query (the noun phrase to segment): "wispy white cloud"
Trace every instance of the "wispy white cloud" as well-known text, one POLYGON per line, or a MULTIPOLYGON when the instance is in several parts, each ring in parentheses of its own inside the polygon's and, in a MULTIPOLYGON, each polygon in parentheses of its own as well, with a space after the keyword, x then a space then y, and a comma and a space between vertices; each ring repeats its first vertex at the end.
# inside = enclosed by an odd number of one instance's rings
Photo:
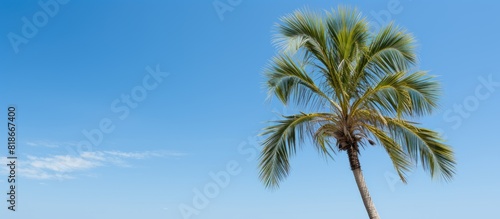
MULTIPOLYGON (((54 179, 59 180, 74 179, 76 174, 103 166, 131 167, 129 161, 142 159, 168 157, 178 157, 183 156, 186 154, 175 152, 156 151, 134 152, 110 151, 96 151, 94 152, 84 152, 77 156, 67 155, 55 155, 42 157, 29 155, 22 159, 18 159, 18 165, 19 175, 26 178, 46 180, 54 179)), ((7 174, 8 170, 5 165, 2 169, 3 174, 7 174)), ((0 160, 1 163, 7 163, 7 159, 3 156, 0 160)))
POLYGON ((31 178, 29 179, 50 180, 60 180, 72 179, 76 178, 69 173, 68 173, 53 171, 49 171, 35 168, 31 167, 26 167, 23 166, 19 167, 19 173, 22 177, 31 178))
POLYGON ((186 155, 184 153, 174 152, 153 152, 149 151, 137 153, 131 152, 108 151, 107 151, 105 153, 109 155, 124 158, 140 159, 144 159, 150 157, 178 157, 186 155))
POLYGON ((35 169, 47 170, 57 172, 71 172, 80 170, 84 170, 100 166, 100 162, 95 162, 92 160, 81 157, 76 157, 65 155, 67 156, 40 157, 28 156, 27 158, 29 165, 35 169))
POLYGON ((58 142, 45 141, 43 140, 39 140, 37 141, 31 141, 25 142, 26 145, 34 147, 42 147, 53 148, 57 148, 62 144, 58 142))

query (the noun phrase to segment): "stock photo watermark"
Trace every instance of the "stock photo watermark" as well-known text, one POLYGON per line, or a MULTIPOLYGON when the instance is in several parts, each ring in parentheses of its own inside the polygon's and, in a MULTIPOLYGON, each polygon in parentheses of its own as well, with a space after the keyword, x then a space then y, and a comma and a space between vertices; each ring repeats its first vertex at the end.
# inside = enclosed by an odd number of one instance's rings
POLYGON ((232 11, 244 1, 242 0, 216 0, 212 2, 214 9, 218 16, 220 20, 220 21, 224 21, 224 14, 232 11))
POLYGON ((38 3, 40 10, 36 12, 31 16, 23 16, 21 19, 22 25, 19 32, 10 32, 6 35, 15 53, 18 54, 20 50, 20 45, 24 44, 28 44, 30 39, 34 38, 38 33, 40 29, 46 26, 51 18, 55 17, 59 12, 62 6, 68 3, 71 0, 39 0, 38 3))
POLYGON ((178 207, 181 214, 184 219, 190 218, 195 215, 199 215, 201 210, 207 208, 211 201, 209 200, 216 198, 220 194, 221 190, 227 188, 231 181, 231 178, 241 173, 242 169, 238 161, 232 160, 226 164, 226 169, 216 172, 218 173, 211 172, 208 174, 210 177, 210 181, 203 186, 201 190, 198 188, 194 188, 192 191, 194 195, 192 199, 192 203, 190 204, 181 203, 178 207))
MULTIPOLYGON (((230 185, 232 179, 243 172, 243 168, 240 162, 234 160, 230 160, 225 164, 225 169, 214 172, 212 171, 208 173, 209 181, 199 188, 197 187, 193 188, 192 191, 193 195, 190 203, 181 203, 178 205, 178 209, 183 219, 188 219, 200 214, 202 210, 208 208, 212 200, 218 197, 222 191, 230 185)), ((245 161, 249 162, 256 159, 260 150, 259 141, 260 141, 259 136, 254 136, 252 137, 248 137, 246 141, 244 141, 238 145, 237 149, 239 156, 246 156, 245 161)))
POLYGON ((17 128, 16 124, 17 124, 16 120, 17 114, 16 107, 11 105, 7 109, 7 148, 8 154, 7 158, 8 176, 7 180, 8 184, 7 202, 9 204, 7 208, 11 211, 16 211, 16 198, 17 194, 16 193, 18 189, 16 182, 16 177, 17 163, 16 165, 17 157, 16 151, 17 141, 17 128))
POLYGON ((492 73, 486 77, 482 76, 478 77, 479 84, 475 88, 473 94, 466 97, 460 103, 456 103, 453 105, 453 109, 449 109, 444 112, 443 117, 444 122, 451 123, 452 130, 457 130, 462 124, 463 120, 469 118, 473 112, 475 112, 480 106, 480 102, 489 99, 496 90, 498 88, 500 88, 500 81, 494 81, 492 73))
MULTIPOLYGON (((127 93, 123 94, 111 102, 110 107, 110 111, 117 115, 119 120, 125 120, 130 114, 131 110, 137 108, 141 102, 145 100, 150 92, 156 89, 164 80, 169 74, 169 73, 161 71, 159 65, 154 69, 148 65, 145 69, 147 74, 143 76, 141 83, 135 86, 127 93)), ((98 122, 97 127, 89 130, 83 129, 81 132, 86 139, 81 141, 76 145, 76 150, 70 146, 65 147, 70 154, 81 154, 84 152, 91 152, 93 147, 98 147, 103 142, 105 135, 113 132, 116 128, 116 126, 111 118, 105 117, 98 122)))
MULTIPOLYGON (((196 187, 191 190, 193 195, 190 203, 181 203, 178 205, 178 209, 183 219, 188 219, 199 215, 204 209, 208 208, 212 200, 218 197, 221 192, 230 185, 232 179, 233 179, 239 175, 244 171, 241 161, 231 160, 226 162, 225 169, 217 171, 211 171, 208 173, 209 181, 200 187, 196 187)), ((256 159, 261 149, 259 142, 261 142, 263 137, 259 135, 255 135, 253 136, 249 136, 246 140, 241 142, 236 148, 239 156, 244 157, 244 162, 250 162, 256 159)), ((287 115, 288 111, 288 107, 283 107, 280 111, 275 108, 272 110, 275 114, 269 121, 274 121, 278 120, 280 115, 287 115)))
MULTIPOLYGON (((383 26, 387 24, 393 20, 393 16, 402 13, 404 10, 404 8, 401 1, 399 0, 390 0, 387 2, 386 9, 381 10, 377 11, 374 10, 370 11, 370 15, 373 17, 376 22, 372 23, 372 28, 374 28, 374 30, 380 30, 383 26)), ((413 1, 411 0, 405 0, 408 1, 413 1)))

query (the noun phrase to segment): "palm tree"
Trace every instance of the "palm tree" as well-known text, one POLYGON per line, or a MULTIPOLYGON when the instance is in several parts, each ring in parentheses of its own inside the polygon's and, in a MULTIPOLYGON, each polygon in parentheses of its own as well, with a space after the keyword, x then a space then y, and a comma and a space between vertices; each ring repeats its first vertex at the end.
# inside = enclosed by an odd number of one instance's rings
POLYGON ((455 161, 452 149, 441 140, 437 132, 420 126, 411 120, 431 113, 437 106, 439 84, 431 75, 416 69, 416 56, 414 50, 414 39, 411 34, 393 24, 389 24, 375 33, 369 30, 369 25, 365 18, 355 9, 339 7, 337 11, 318 13, 307 10, 299 10, 282 18, 274 39, 280 50, 265 71, 269 94, 274 95, 285 105, 291 104, 313 113, 300 113, 293 115, 284 115, 282 120, 275 121, 262 132, 265 137, 260 158, 260 177, 267 188, 277 188, 282 180, 288 176, 290 169, 289 158, 296 153, 297 147, 307 141, 311 141, 321 154, 330 159, 335 153, 346 152, 367 213, 371 219, 380 218, 369 194, 362 172, 358 156, 365 145, 380 145, 386 151, 402 181, 406 183, 405 174, 419 163, 434 178, 449 180, 454 174, 455 161))

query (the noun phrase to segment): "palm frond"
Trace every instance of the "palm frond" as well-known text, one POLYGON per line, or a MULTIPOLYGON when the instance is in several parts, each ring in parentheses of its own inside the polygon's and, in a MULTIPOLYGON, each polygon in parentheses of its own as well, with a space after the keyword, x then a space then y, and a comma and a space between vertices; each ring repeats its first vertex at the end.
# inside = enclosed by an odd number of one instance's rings
POLYGON ((338 104, 333 101, 319 88, 311 77, 307 74, 304 63, 299 60, 295 60, 291 57, 285 54, 282 54, 274 58, 270 66, 266 70, 265 74, 268 79, 267 84, 270 94, 274 94, 286 105, 292 100, 295 104, 299 105, 312 107, 313 106, 321 106, 328 102, 335 110, 339 108, 338 104))
POLYGON ((281 18, 281 24, 277 24, 277 33, 274 37, 273 42, 286 53, 289 52, 292 54, 300 49, 304 49, 313 54, 316 58, 324 63, 328 63, 328 59, 324 50, 326 47, 326 43, 325 28, 321 16, 317 13, 307 9, 298 10, 293 13, 281 18))
POLYGON ((434 108, 437 107, 437 96, 439 93, 439 84, 430 77, 424 72, 416 72, 411 74, 407 74, 404 72, 398 72, 394 74, 388 74, 383 78, 372 88, 368 88, 362 96, 354 101, 352 105, 352 110, 355 111, 356 109, 366 107, 361 105, 376 105, 375 107, 387 115, 395 115, 399 117, 403 116, 419 116, 431 113, 434 108))
POLYGON ((414 51, 414 47, 415 41, 413 36, 400 28, 391 23, 376 34, 365 52, 361 54, 357 66, 356 73, 352 80, 355 81, 356 86, 362 87, 366 87, 370 85, 389 74, 409 70, 410 67, 416 63, 416 55, 414 51))
POLYGON ((367 64, 372 68, 378 69, 384 72, 395 72, 407 70, 412 65, 416 63, 416 56, 414 52, 414 39, 412 35, 391 23, 379 32, 371 43, 367 55, 368 59, 367 64))
POLYGON ((327 14, 326 19, 328 35, 331 42, 331 51, 336 59, 336 64, 339 65, 342 60, 354 60, 358 56, 359 48, 366 46, 369 39, 368 23, 358 10, 345 7, 339 7, 338 10, 327 14))
POLYGON ((334 124, 337 122, 332 123, 328 122, 328 123, 321 125, 321 127, 317 129, 315 133, 313 135, 313 140, 315 147, 321 155, 323 155, 326 157, 333 159, 333 155, 335 152, 335 150, 333 146, 332 140, 336 132, 339 130, 340 126, 334 124))
POLYGON ((428 171, 433 178, 441 178, 447 180, 451 179, 455 172, 455 161, 453 151, 448 145, 444 144, 438 133, 429 129, 417 127, 414 123, 400 119, 386 118, 388 122, 388 128, 393 138, 406 148, 405 149, 409 156, 415 163, 420 162, 425 170, 428 171))
POLYGON ((291 156, 295 154, 299 143, 303 142, 308 136, 311 137, 311 136, 309 131, 313 124, 327 121, 331 114, 316 113, 312 114, 299 114, 291 116, 285 116, 283 120, 278 121, 273 125, 266 128, 262 134, 267 137, 263 142, 263 150, 261 154, 259 168, 260 166, 260 177, 266 186, 267 187, 274 188, 279 186, 279 182, 285 178, 288 174, 290 169, 289 161, 291 156))

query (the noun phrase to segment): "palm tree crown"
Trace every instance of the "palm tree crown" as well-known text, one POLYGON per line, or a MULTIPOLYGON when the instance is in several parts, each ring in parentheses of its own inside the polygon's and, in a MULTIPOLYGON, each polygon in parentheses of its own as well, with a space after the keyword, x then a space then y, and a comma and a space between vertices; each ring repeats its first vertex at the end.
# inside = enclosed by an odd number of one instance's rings
POLYGON ((263 133, 265 137, 260 159, 260 177, 266 187, 276 188, 290 172, 290 156, 295 154, 297 147, 305 141, 310 140, 321 153, 330 157, 335 153, 345 151, 348 155, 352 170, 360 169, 358 155, 365 144, 380 145, 385 149, 402 181, 406 182, 405 173, 418 163, 433 177, 438 177, 447 180, 453 176, 455 164, 453 153, 450 147, 442 142, 437 132, 419 126, 413 119, 430 114, 437 106, 439 91, 439 84, 431 75, 417 69, 413 36, 398 26, 390 24, 376 32, 371 32, 367 21, 356 9, 341 8, 323 14, 305 10, 299 10, 282 18, 277 27, 277 33, 274 39, 279 51, 265 71, 268 91, 284 104, 293 104, 313 112, 284 115, 282 120, 276 121, 266 128, 263 133))

